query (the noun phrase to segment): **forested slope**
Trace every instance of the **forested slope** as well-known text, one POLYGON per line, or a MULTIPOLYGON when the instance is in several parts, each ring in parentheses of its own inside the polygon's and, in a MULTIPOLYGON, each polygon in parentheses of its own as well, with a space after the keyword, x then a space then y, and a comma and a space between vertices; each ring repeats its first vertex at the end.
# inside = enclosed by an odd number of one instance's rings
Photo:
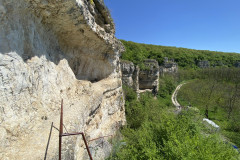
POLYGON ((114 149, 108 160, 145 160, 149 159, 160 160, 183 160, 181 159, 190 160, 194 159, 215 160, 240 159, 239 154, 229 143, 224 141, 220 133, 213 132, 210 128, 206 127, 202 122, 202 116, 193 110, 184 110, 179 114, 174 114, 175 107, 172 106, 171 101, 171 95, 177 84, 179 84, 179 79, 172 75, 166 75, 159 81, 160 87, 157 97, 155 97, 150 93, 143 93, 138 100, 137 95, 132 89, 125 86, 123 87, 126 101, 125 106, 126 111, 127 125, 122 128, 121 133, 123 137, 121 141, 113 140, 114 149))
POLYGON ((136 64, 141 64, 141 62, 145 59, 156 59, 160 65, 161 64, 163 63, 164 57, 168 57, 170 59, 174 59, 178 64, 181 68, 198 68, 197 65, 199 61, 205 60, 209 61, 211 66, 223 66, 230 67, 235 66, 236 62, 240 62, 240 54, 236 53, 229 53, 212 51, 204 50, 198 50, 182 48, 163 46, 137 43, 129 41, 121 40, 121 41, 124 45, 126 49, 126 50, 122 55, 122 59, 128 60, 131 61, 136 64))
POLYGON ((235 159, 239 159, 239 151, 233 148, 239 145, 239 99, 240 83, 239 78, 240 68, 233 67, 235 63, 240 62, 240 54, 197 50, 181 48, 142 44, 121 40, 127 50, 122 55, 122 59, 131 61, 144 69, 143 61, 146 59, 156 59, 161 66, 165 56, 176 61, 180 68, 177 73, 161 75, 159 79, 159 89, 155 98, 151 93, 143 93, 137 100, 137 94, 130 88, 124 86, 125 106, 127 125, 122 128, 121 132, 123 140, 113 144, 114 150, 109 159, 138 159, 142 160, 149 159, 211 159, 215 160, 235 159), (176 86, 182 82, 187 82, 179 92, 178 100, 180 104, 184 106, 180 114, 174 114, 176 111, 171 102, 171 96, 176 86), (209 118, 218 124, 222 128, 218 132, 202 122, 202 118, 209 118), (220 66, 202 69, 198 69, 197 63, 202 60, 210 62, 211 66, 220 66))
POLYGON ((180 104, 185 106, 191 104, 191 105, 200 109, 201 115, 212 120, 216 123, 221 127, 221 132, 232 142, 239 147, 240 145, 240 104, 240 68, 212 68, 210 69, 204 69, 196 72, 195 80, 194 80, 183 86, 179 93, 178 97, 180 104))

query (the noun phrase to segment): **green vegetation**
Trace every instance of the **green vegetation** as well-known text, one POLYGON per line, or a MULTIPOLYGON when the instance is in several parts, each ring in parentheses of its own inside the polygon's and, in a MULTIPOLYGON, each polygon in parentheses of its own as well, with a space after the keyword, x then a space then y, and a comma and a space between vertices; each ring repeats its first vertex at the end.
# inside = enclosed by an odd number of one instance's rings
POLYGON ((180 160, 183 159, 189 160, 196 159, 203 159, 207 160, 212 159, 220 160, 233 159, 239 159, 239 154, 230 145, 223 142, 221 136, 217 133, 213 133, 206 127, 202 124, 201 119, 202 119, 201 115, 197 115, 194 111, 183 112, 177 115, 173 112, 174 108, 171 103, 170 97, 177 84, 179 83, 180 78, 171 75, 167 75, 160 80, 160 89, 157 98, 154 98, 151 93, 142 94, 139 100, 138 100, 135 92, 130 88, 124 86, 125 97, 126 99, 125 110, 126 108, 127 125, 121 131, 124 138, 121 146, 119 148, 119 142, 116 144, 118 151, 115 150, 113 154, 107 159, 124 160, 129 160, 168 159, 180 160))
POLYGON ((240 54, 234 53, 228 53, 211 51, 203 50, 198 50, 182 48, 171 47, 145 44, 135 43, 134 42, 121 40, 121 41, 124 45, 126 49, 126 50, 122 55, 122 59, 128 60, 134 62, 132 63, 140 65, 140 69, 143 64, 143 60, 146 59, 156 59, 160 65, 161 64, 163 63, 164 57, 168 57, 170 59, 175 59, 175 60, 181 68, 194 69, 198 68, 197 63, 202 60, 207 60, 209 61, 211 65, 222 65, 222 64, 227 67, 232 67, 236 62, 240 61, 240 54))
POLYGON ((237 150, 233 149, 232 144, 240 146, 240 69, 232 67, 236 62, 240 61, 240 54, 208 51, 171 47, 141 44, 122 40, 126 50, 122 55, 122 59, 127 60, 139 65, 143 69, 147 67, 142 64, 145 59, 156 59, 161 66, 165 56, 176 61, 180 67, 179 72, 171 75, 165 74, 159 81, 160 88, 156 98, 149 93, 141 94, 140 100, 137 100, 137 94, 130 88, 123 86, 126 100, 125 106, 127 122, 127 126, 122 128, 121 133, 123 137, 122 141, 117 143, 113 153, 108 159, 122 160, 171 159, 177 160, 183 159, 190 160, 194 159, 213 160, 240 159, 240 155, 237 150), (175 114, 171 101, 171 95, 178 83, 187 82, 179 91, 178 99, 181 105, 187 106, 191 104, 193 107, 183 111, 179 114, 175 114), (203 117, 209 118, 222 128, 219 132, 202 122, 203 117), (216 65, 218 67, 199 70, 197 63, 202 60, 207 60, 212 65, 216 65))
POLYGON ((92 0, 90 0, 90 4, 93 5, 94 3, 94 1, 92 0))
POLYGON ((196 72, 198 73, 198 79, 189 83, 182 87, 179 93, 178 97, 181 104, 187 105, 190 103, 194 106, 200 109, 200 111, 203 116, 212 120, 221 127, 222 132, 230 141, 234 143, 240 148, 240 120, 239 122, 240 116, 240 69, 234 68, 222 68, 217 69, 211 68, 213 69, 208 69, 196 72))

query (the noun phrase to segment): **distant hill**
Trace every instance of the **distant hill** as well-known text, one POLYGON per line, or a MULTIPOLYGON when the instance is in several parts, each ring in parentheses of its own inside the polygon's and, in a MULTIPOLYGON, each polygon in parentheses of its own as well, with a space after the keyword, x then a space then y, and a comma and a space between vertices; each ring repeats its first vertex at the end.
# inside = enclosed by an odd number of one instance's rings
POLYGON ((131 61, 135 64, 142 64, 143 60, 146 59, 156 59, 160 65, 164 62, 164 57, 168 57, 168 59, 174 59, 176 63, 177 62, 181 69, 182 68, 194 68, 194 69, 198 68, 197 64, 201 61, 209 61, 210 65, 213 66, 221 66, 230 67, 234 66, 237 62, 240 62, 240 54, 236 53, 230 53, 213 51, 203 50, 198 50, 183 48, 172 47, 156 45, 153 45, 137 43, 129 41, 121 40, 121 41, 124 45, 126 49, 126 50, 122 55, 122 59, 131 61))

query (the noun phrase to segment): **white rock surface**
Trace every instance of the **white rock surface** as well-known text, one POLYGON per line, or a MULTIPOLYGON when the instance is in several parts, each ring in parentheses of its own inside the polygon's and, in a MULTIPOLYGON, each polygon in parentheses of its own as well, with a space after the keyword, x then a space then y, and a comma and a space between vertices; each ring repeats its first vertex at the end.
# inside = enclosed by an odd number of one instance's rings
POLYGON ((154 95, 156 95, 158 91, 159 87, 159 69, 158 62, 154 59, 145 59, 144 62, 146 69, 141 69, 139 72, 139 88, 140 90, 151 89, 154 95))
POLYGON ((178 71, 178 64, 173 60, 175 59, 168 60, 167 56, 166 58, 165 56, 163 64, 160 66, 159 67, 159 74, 162 76, 164 76, 164 73, 177 73, 178 71))
MULTIPOLYGON (((95 0, 92 6, 89 1, 83 0, 68 0, 64 1, 38 0, 0 0, 0 119, 0 159, 19 159, 24 160, 43 159, 49 134, 51 122, 53 122, 55 127, 59 127, 60 104, 62 98, 64 101, 64 123, 69 132, 85 132, 88 140, 101 136, 110 135, 114 135, 119 126, 125 123, 124 106, 124 102, 122 96, 122 90, 121 73, 119 67, 119 54, 124 50, 121 44, 114 36, 114 27, 101 1, 95 0)), ((85 159, 87 154, 81 136, 63 137, 62 154, 63 159, 85 159)), ((95 159, 102 159, 109 154, 111 146, 105 137, 103 141, 103 146, 99 145, 100 141, 90 143, 92 153, 95 159)), ((53 130, 48 153, 48 159, 58 159, 58 130, 53 130)))
POLYGON ((213 121, 206 118, 203 118, 203 122, 206 122, 210 125, 218 130, 221 128, 214 122, 213 121))
POLYGON ((121 64, 122 78, 123 84, 125 84, 130 87, 133 87, 134 82, 133 78, 134 70, 135 72, 135 67, 133 63, 129 61, 123 60, 122 59, 121 64))

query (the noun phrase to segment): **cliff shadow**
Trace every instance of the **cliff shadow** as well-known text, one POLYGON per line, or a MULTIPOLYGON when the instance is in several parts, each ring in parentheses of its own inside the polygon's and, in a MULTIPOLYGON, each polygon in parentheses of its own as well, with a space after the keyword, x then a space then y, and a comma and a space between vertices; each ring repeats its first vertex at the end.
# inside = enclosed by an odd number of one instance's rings
POLYGON ((42 24, 42 20, 30 13, 25 13, 24 17, 20 10, 15 12, 5 6, 5 12, 9 12, 8 16, 0 17, 0 54, 5 55, 14 56, 15 53, 26 63, 36 56, 40 58, 58 65, 61 60, 66 59, 70 67, 78 80, 88 80, 94 82, 98 81, 107 77, 114 71, 114 66, 111 64, 114 60, 113 49, 107 45, 104 40, 100 38, 91 29, 84 27, 78 31, 70 30, 72 24, 67 25, 67 24, 57 26, 57 28, 51 24, 42 24))

